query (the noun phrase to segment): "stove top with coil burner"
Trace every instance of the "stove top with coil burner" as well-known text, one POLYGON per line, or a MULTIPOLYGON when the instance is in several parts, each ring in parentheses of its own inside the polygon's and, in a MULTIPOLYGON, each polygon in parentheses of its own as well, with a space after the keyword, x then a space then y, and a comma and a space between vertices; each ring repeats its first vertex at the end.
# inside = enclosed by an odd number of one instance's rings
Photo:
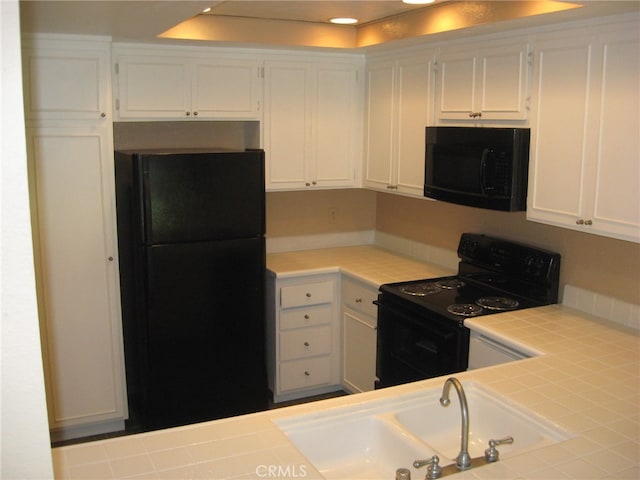
POLYGON ((459 265, 458 275, 454 276, 394 283, 381 286, 381 294, 392 300, 411 304, 414 309, 424 309, 462 323, 465 318, 540 306, 557 302, 559 275, 560 255, 547 251, 508 241, 475 234, 463 234, 458 247, 459 265))

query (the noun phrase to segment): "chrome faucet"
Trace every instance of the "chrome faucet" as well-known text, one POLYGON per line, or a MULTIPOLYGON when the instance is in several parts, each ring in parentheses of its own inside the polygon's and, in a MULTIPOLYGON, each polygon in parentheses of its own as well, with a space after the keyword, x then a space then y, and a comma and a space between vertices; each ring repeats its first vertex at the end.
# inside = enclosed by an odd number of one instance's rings
POLYGON ((461 449, 456 459, 456 467, 460 470, 465 470, 471 467, 471 458, 468 451, 469 423, 469 416, 467 400, 461 383, 455 377, 450 377, 445 382, 440 400, 440 404, 446 408, 450 403, 449 392, 451 385, 453 385, 458 395, 460 404, 462 425, 461 430, 461 449))

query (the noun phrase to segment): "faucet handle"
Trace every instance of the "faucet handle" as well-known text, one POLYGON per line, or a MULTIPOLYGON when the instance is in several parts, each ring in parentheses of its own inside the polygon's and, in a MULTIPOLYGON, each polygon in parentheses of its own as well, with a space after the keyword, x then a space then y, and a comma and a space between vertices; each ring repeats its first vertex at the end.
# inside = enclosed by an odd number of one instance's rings
POLYGON ((496 440, 493 439, 489 440, 489 448, 485 450, 485 458, 487 462, 495 462, 499 460, 499 452, 496 447, 503 444, 512 444, 514 441, 513 437, 509 436, 496 440))
POLYGON ((442 467, 439 466, 439 457, 436 455, 432 455, 431 459, 421 460, 417 460, 413 462, 413 467, 417 469, 422 467, 428 465, 427 473, 425 479, 428 480, 434 480, 439 478, 442 474, 442 467))

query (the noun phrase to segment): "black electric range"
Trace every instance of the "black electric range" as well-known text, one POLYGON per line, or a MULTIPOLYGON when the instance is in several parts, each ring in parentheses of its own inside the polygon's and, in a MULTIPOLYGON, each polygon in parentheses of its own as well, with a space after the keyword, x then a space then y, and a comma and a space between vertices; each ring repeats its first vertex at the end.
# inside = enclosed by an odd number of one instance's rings
POLYGON ((466 370, 468 361, 469 330, 463 325, 466 318, 540 306, 557 302, 559 281, 560 255, 549 251, 497 238, 476 234, 466 233, 461 236, 457 251, 459 260, 458 275, 381 285, 377 302, 378 312, 377 388, 466 370))

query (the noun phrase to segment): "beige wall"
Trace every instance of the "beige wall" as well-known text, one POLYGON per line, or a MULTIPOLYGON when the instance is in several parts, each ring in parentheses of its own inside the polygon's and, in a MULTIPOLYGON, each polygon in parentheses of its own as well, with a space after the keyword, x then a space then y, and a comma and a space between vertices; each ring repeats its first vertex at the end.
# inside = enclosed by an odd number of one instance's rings
POLYGON ((455 248, 462 232, 473 232, 499 236, 555 251, 562 255, 561 272, 561 285, 568 284, 640 305, 640 245, 633 243, 527 221, 524 212, 497 212, 432 201, 379 193, 377 197, 376 222, 375 229, 423 243, 445 248, 455 248))
POLYGON ((324 190, 289 192, 271 192, 266 194, 266 233, 268 237, 275 237, 301 235, 311 235, 342 232, 373 230, 375 226, 376 193, 372 191, 361 189, 347 189, 343 190, 324 190), (330 210, 335 211, 335 215, 331 215, 330 210))
POLYGON ((461 232, 473 232, 499 236, 555 251, 562 255, 561 285, 568 284, 635 304, 640 304, 640 245, 623 241, 527 221, 524 212, 497 212, 359 189, 267 193, 267 236, 274 237, 370 230, 374 229, 419 242, 451 250, 456 248, 461 232), (336 215, 332 224, 329 209, 335 209, 336 215))

